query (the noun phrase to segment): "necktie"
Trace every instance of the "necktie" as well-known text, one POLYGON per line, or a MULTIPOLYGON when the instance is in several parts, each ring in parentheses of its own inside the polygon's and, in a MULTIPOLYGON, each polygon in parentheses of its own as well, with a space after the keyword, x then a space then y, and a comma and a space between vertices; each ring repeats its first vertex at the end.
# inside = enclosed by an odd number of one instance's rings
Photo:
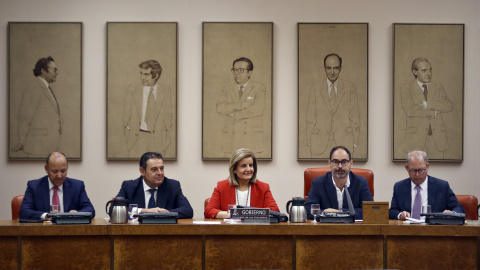
POLYGON ((240 100, 243 93, 244 86, 242 86, 244 85, 240 86, 239 94, 239 98, 240 100))
POLYGON ((53 188, 52 205, 58 205, 58 209, 60 213, 61 211, 61 209, 59 197, 57 192, 59 187, 55 186, 53 188))
POLYGON ((155 198, 155 189, 149 189, 149 191, 151 194, 150 199, 148 204, 148 208, 154 208, 156 207, 155 198))
POLYGON ((148 131, 153 132, 155 128, 155 109, 156 105, 155 98, 153 92, 153 88, 150 88, 150 92, 148 97, 147 104, 145 119, 145 124, 146 122, 148 131))
POLYGON ((335 87, 333 83, 330 86, 330 94, 329 99, 331 108, 333 111, 335 104, 336 98, 335 87))
POLYGON ((414 201, 412 212, 412 218, 416 219, 420 219, 420 215, 422 202, 421 193, 420 194, 421 187, 418 185, 414 187, 417 192, 414 201))
POLYGON ((422 86, 424 90, 423 91, 424 96, 426 101, 427 101, 428 93, 427 84, 423 84, 422 86))
MULTIPOLYGON (((425 96, 425 101, 427 101, 428 93, 428 89, 427 84, 423 84, 422 86, 424 90, 423 89, 424 98, 425 96)), ((431 126, 430 122, 429 124, 429 127, 427 133, 427 135, 431 136, 433 132, 431 126)))

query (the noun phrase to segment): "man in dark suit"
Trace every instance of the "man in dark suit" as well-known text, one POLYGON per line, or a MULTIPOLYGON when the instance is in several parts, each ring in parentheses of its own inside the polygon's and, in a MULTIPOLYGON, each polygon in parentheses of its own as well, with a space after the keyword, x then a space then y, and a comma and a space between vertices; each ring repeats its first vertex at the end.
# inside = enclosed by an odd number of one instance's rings
POLYGON ((20 219, 38 219, 49 220, 46 216, 50 211, 50 205, 59 205, 61 212, 92 212, 92 219, 95 215, 95 210, 88 197, 85 188, 84 182, 79 180, 73 179, 67 177, 68 165, 67 160, 64 154, 59 152, 52 152, 47 158, 45 168, 47 175, 39 179, 28 181, 27 186, 19 215, 20 219))
POLYGON ((242 57, 234 60, 232 70, 235 83, 224 87, 221 95, 216 105, 217 112, 225 116, 223 131, 222 146, 222 150, 226 157, 230 157, 238 148, 249 148, 256 154, 260 156, 264 149, 263 126, 262 118, 265 108, 265 102, 266 88, 263 83, 254 81, 250 79, 253 74, 253 63, 249 58, 242 57))
POLYGON ((22 152, 28 157, 43 157, 52 151, 59 151, 62 133, 62 121, 59 104, 53 91, 50 85, 56 81, 57 73, 57 68, 53 58, 49 56, 38 60, 33 71, 35 78, 26 87, 22 94, 17 125, 17 134, 18 144, 10 150, 14 152, 22 152))
POLYGON ((333 212, 348 211, 348 205, 344 190, 346 184, 355 210, 355 219, 363 219, 363 213, 362 209, 363 205, 363 201, 374 201, 369 189, 367 181, 364 177, 356 175, 350 171, 353 162, 350 151, 346 147, 340 146, 336 146, 330 150, 330 160, 328 161, 331 171, 324 175, 316 178, 312 180, 311 187, 306 203, 306 208, 309 219, 313 219, 313 215, 311 215, 310 210, 312 204, 320 204, 320 208, 327 212, 333 212))
POLYGON ((123 197, 133 204, 138 204, 139 212, 178 212, 178 218, 193 218, 193 210, 187 198, 183 195, 179 181, 165 177, 163 157, 160 153, 150 152, 145 152, 140 159, 140 169, 141 176, 134 180, 127 180, 123 182, 117 197, 123 197))
POLYGON ((428 175, 429 166, 427 154, 423 151, 412 151, 407 154, 407 162, 405 167, 410 177, 398 182, 394 185, 394 190, 389 215, 390 219, 399 219, 404 220, 411 217, 420 219, 421 206, 425 206, 430 205, 432 212, 449 212, 466 213, 463 207, 458 201, 455 195, 451 189, 447 181, 442 180, 428 175))

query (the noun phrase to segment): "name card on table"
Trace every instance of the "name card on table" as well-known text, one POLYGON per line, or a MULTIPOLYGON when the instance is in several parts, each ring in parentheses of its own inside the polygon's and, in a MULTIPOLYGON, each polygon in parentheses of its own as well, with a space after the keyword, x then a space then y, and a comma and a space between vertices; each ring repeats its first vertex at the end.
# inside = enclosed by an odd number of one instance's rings
POLYGON ((255 208, 251 207, 253 208, 232 208, 230 211, 230 215, 231 219, 240 220, 246 223, 270 223, 270 209, 266 208, 255 208))

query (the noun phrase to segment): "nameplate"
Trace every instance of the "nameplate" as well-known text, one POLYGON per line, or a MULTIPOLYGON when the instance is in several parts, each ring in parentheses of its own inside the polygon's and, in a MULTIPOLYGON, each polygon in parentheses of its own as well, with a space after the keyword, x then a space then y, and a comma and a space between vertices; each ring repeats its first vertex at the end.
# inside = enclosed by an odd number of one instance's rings
POLYGON ((230 210, 230 215, 231 219, 241 220, 246 223, 270 223, 270 209, 266 208, 234 208, 230 210))

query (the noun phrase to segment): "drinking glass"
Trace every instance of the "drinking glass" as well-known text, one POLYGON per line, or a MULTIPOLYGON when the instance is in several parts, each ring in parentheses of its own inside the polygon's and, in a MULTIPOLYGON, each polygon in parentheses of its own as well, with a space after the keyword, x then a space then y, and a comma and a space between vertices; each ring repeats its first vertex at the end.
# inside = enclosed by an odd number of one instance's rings
POLYGON ((58 213, 60 212, 59 209, 59 205, 51 205, 50 208, 50 214, 58 213))
POLYGON ((317 223, 316 217, 320 212, 320 204, 312 204, 311 207, 311 213, 314 217, 314 221, 313 219, 312 223, 317 223))
POLYGON ((422 206, 421 209, 421 213, 430 213, 432 212, 431 207, 430 205, 425 205, 427 206, 422 206))
POLYGON ((133 215, 138 214, 138 204, 129 204, 128 210, 130 219, 133 220, 133 215))

